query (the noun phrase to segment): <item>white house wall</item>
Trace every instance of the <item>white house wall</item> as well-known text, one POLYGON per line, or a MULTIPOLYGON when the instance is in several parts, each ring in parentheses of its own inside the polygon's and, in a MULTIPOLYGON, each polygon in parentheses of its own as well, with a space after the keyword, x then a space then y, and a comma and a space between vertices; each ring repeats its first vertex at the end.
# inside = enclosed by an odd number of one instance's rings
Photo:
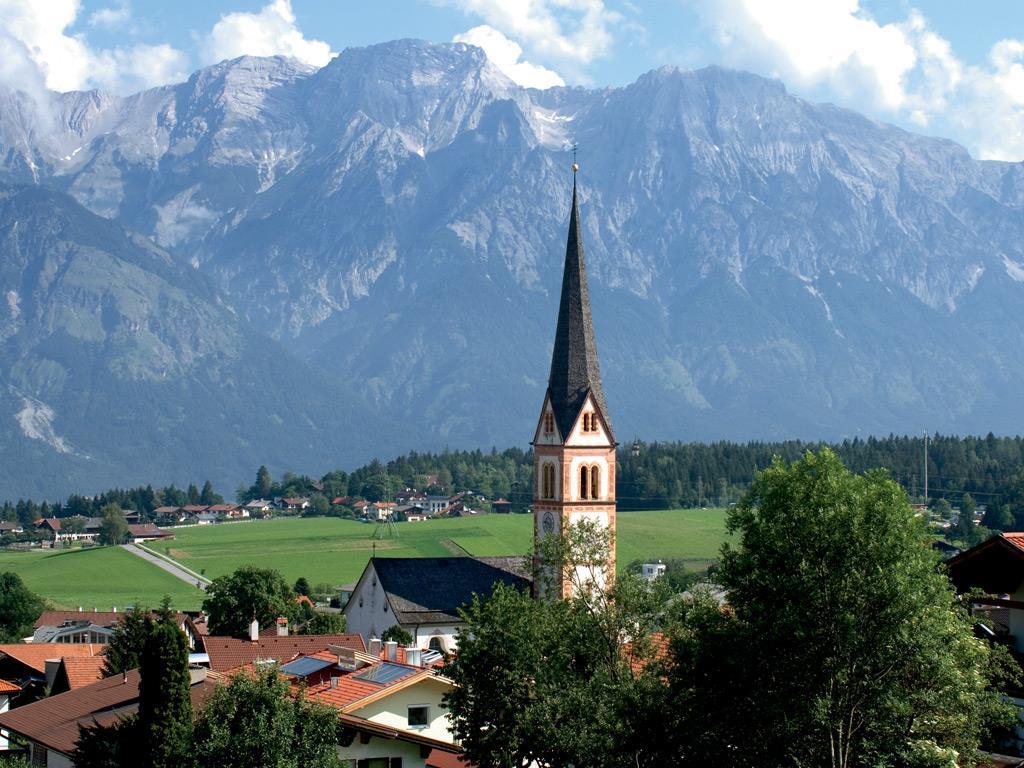
POLYGON ((343 760, 358 760, 380 758, 402 758, 402 768, 423 768, 426 764, 426 758, 422 757, 420 747, 412 743, 378 737, 371 737, 366 745, 362 743, 358 734, 351 745, 347 747, 338 746, 338 755, 343 760))
POLYGON ((389 695, 384 698, 352 712, 356 716, 397 729, 411 731, 423 736, 451 743, 453 742, 447 710, 442 706, 442 697, 452 687, 448 683, 434 679, 427 679, 389 695), (429 706, 427 727, 410 728, 408 722, 408 706, 429 706))

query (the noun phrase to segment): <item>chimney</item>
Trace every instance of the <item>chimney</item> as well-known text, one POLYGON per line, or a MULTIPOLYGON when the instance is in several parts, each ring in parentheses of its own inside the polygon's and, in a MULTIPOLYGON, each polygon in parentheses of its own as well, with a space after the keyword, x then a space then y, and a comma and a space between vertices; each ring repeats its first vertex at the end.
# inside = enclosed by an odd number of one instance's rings
POLYGON ((116 605, 114 606, 112 606, 112 611, 113 613, 117 613, 117 609, 116 605))
POLYGON ((338 685, 338 683, 340 679, 340 677, 336 676, 332 676, 330 679, 330 688, 335 689, 338 685))
POLYGON ((405 663, 411 666, 418 667, 422 666, 421 649, 417 646, 413 645, 405 647, 405 663))
POLYGON ((254 618, 249 627, 249 639, 253 642, 257 642, 259 638, 259 625, 258 621, 254 618))
POLYGON ((277 620, 277 636, 280 637, 289 636, 289 623, 287 618, 283 617, 279 617, 277 620))
POLYGON ((389 640, 383 644, 386 652, 386 659, 393 662, 397 662, 397 654, 398 642, 389 640))
POLYGON ((378 657, 380 656, 381 648, 381 642, 380 638, 370 637, 368 645, 368 652, 371 656, 378 657))

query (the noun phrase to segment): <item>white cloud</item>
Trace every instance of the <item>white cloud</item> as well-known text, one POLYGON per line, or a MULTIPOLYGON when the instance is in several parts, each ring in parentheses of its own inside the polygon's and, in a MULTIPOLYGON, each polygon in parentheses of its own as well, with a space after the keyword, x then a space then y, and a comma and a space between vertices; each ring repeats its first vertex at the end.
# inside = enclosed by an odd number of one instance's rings
POLYGON ((313 66, 320 67, 326 64, 332 56, 329 44, 323 41, 307 39, 296 25, 296 19, 289 0, 275 0, 255 13, 235 12, 222 15, 202 44, 203 63, 212 63, 245 55, 263 56, 282 55, 293 57, 313 66))
POLYGON ((610 53, 613 43, 612 28, 622 20, 621 14, 606 7, 603 0, 433 0, 438 4, 453 6, 481 19, 485 25, 520 45, 528 51, 530 58, 559 63, 563 69, 571 70, 580 80, 585 80, 582 67, 610 53))
POLYGON ((116 6, 101 8, 94 12, 89 16, 88 23, 90 26, 99 27, 110 30, 122 29, 128 27, 132 21, 132 15, 130 7, 127 2, 123 2, 116 6))
MULTIPOLYGON (((99 88, 119 93, 125 93, 185 78, 188 64, 186 55, 168 45, 142 45, 96 50, 89 47, 84 36, 69 34, 67 30, 74 25, 80 9, 79 0, 49 0, 45 3, 25 3, 18 0, 0 0, 0 35, 5 53, 18 58, 16 62, 7 61, 2 71, 35 69, 48 89, 59 91, 99 88)), ((4 78, 6 82, 22 90, 29 90, 32 82, 22 77, 4 78)))
POLYGON ((987 65, 969 66, 958 58, 949 42, 931 29, 923 15, 913 10, 899 23, 880 24, 854 0, 691 0, 715 32, 719 47, 731 64, 778 77, 798 89, 823 87, 850 105, 890 119, 903 119, 920 127, 951 129, 978 157, 994 159, 1024 159, 1024 42, 1004 39, 992 48, 987 65))
POLYGON ((481 25, 455 36, 453 41, 478 46, 484 50, 489 60, 508 77, 515 82, 525 87, 542 89, 565 85, 564 80, 555 72, 544 67, 520 60, 523 52, 522 47, 499 31, 487 25, 481 25))
POLYGON ((904 25, 879 24, 861 11, 857 0, 703 0, 697 6, 717 31, 720 44, 736 64, 769 68, 772 73, 797 86, 809 86, 825 83, 841 94, 866 96, 878 106, 890 109, 901 107, 906 99, 906 77, 918 62, 918 55, 904 25))

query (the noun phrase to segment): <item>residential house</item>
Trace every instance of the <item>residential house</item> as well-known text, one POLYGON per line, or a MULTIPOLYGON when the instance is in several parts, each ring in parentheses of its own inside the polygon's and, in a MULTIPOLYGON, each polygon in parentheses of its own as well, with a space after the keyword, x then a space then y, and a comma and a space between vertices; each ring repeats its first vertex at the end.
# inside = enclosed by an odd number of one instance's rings
POLYGON ((455 649, 457 630, 464 625, 458 610, 471 602, 474 594, 489 596, 498 583, 528 591, 532 585, 522 557, 486 557, 386 558, 373 557, 367 564, 344 610, 349 631, 358 633, 366 641, 379 636, 391 626, 398 625, 411 633, 417 646, 447 653, 455 649))
MULTIPOLYGON (((136 669, 122 675, 118 675, 22 706, 0 714, 0 728, 18 736, 28 742, 30 765, 51 768, 73 768, 72 755, 79 738, 79 725, 93 725, 108 726, 138 712, 139 686, 140 675, 136 669)), ((193 709, 198 711, 213 692, 217 676, 204 669, 192 670, 191 696, 193 709)))
POLYGON ((395 494, 396 503, 403 505, 425 505, 427 498, 426 494, 415 489, 408 488, 395 494))
POLYGON ((201 525, 209 525, 218 523, 221 519, 219 515, 209 512, 203 512, 196 515, 195 520, 196 524, 201 525))
POLYGON ((102 522, 100 518, 77 516, 66 518, 46 518, 35 521, 36 529, 50 534, 55 545, 64 542, 95 539, 100 533, 102 522))
POLYGON ((60 660, 67 657, 91 657, 100 654, 104 646, 100 644, 2 644, 0 648, 0 681, 18 687, 17 693, 9 689, 7 696, 9 706, 13 708, 34 700, 43 696, 51 683, 60 660))
POLYGON ((130 543, 138 543, 155 540, 166 539, 172 539, 176 537, 172 532, 163 530, 151 523, 128 524, 128 535, 130 543))
POLYGON ((217 504, 209 507, 207 512, 212 513, 224 518, 233 519, 242 519, 250 517, 249 511, 240 505, 232 504, 217 504))
POLYGON ((280 508, 285 511, 292 512, 300 512, 311 507, 311 502, 309 498, 303 497, 287 497, 280 500, 280 508))
POLYGON ((19 534, 24 532, 24 528, 21 523, 13 522, 0 521, 0 535, 9 534, 19 534))
MULTIPOLYGON (((20 687, 13 683, 0 679, 0 716, 9 710, 11 697, 17 695, 21 691, 20 687)), ((9 749, 9 733, 0 728, 0 753, 9 749)))
POLYGON ((395 511, 398 505, 394 502, 378 501, 371 505, 368 511, 371 518, 381 521, 392 519, 395 511))
POLYGON ((427 497, 426 504, 431 516, 446 514, 448 509, 451 504, 451 498, 447 496, 439 496, 433 495, 427 497))
POLYGON ((361 516, 367 516, 367 511, 371 504, 365 500, 361 499, 356 501, 351 505, 355 512, 361 516))
POLYGON ((334 646, 319 652, 300 657, 281 666, 281 672, 295 689, 304 688, 310 699, 336 708, 340 720, 339 753, 344 765, 399 765, 403 768, 417 768, 434 764, 440 753, 456 757, 460 752, 453 739, 443 698, 453 684, 440 674, 435 665, 443 658, 440 654, 415 648, 399 649, 396 643, 390 643, 388 652, 364 653, 334 646))
POLYGON ((244 509, 252 516, 257 514, 262 516, 269 515, 273 509, 273 502, 266 499, 256 499, 248 502, 244 505, 244 509))

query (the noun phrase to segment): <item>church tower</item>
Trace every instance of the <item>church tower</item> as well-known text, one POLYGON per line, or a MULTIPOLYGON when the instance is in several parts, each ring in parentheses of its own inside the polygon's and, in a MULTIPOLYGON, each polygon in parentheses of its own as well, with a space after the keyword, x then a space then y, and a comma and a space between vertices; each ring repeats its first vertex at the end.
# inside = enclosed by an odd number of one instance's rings
MULTIPOLYGON (((612 545, 606 568, 595 577, 603 586, 614 576, 616 507, 615 496, 615 442, 602 388, 590 307, 576 184, 577 167, 574 163, 573 193, 560 303, 548 387, 534 439, 534 550, 547 535, 558 535, 581 520, 590 519, 610 529, 612 545)), ((571 581, 563 579, 560 597, 569 597, 572 589, 571 581)))

